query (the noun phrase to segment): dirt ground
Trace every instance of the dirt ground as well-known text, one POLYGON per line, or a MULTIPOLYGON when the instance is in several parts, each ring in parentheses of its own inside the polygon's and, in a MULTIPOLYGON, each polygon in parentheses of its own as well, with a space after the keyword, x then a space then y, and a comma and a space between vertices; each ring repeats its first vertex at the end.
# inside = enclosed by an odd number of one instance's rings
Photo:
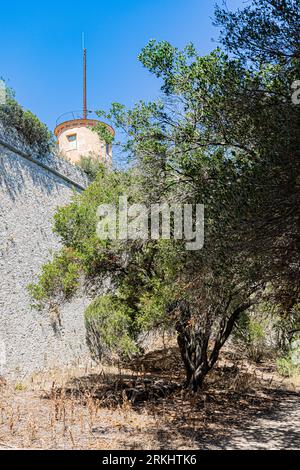
POLYGON ((38 374, 21 383, 0 384, 0 448, 69 449, 178 449, 300 449, 300 382, 283 379, 276 374, 273 363, 266 363, 259 366, 225 356, 220 360, 214 372, 210 374, 203 390, 194 396, 182 389, 182 371, 176 350, 168 349, 147 354, 144 360, 128 365, 126 369, 114 366, 78 367, 38 374))

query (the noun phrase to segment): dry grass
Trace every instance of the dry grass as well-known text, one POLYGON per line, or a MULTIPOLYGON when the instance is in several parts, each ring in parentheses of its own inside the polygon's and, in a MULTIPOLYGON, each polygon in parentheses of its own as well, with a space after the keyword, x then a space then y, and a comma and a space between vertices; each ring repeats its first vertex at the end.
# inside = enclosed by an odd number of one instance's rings
POLYGON ((146 355, 143 361, 136 362, 126 369, 111 366, 91 367, 56 370, 32 376, 26 383, 0 384, 0 447, 10 446, 20 448, 67 449, 185 449, 210 448, 216 439, 220 439, 227 426, 238 426, 240 421, 251 420, 255 416, 269 411, 281 398, 278 391, 284 384, 280 384, 271 364, 258 368, 243 361, 235 363, 223 358, 214 372, 208 379, 204 389, 196 395, 190 396, 181 387, 182 371, 176 350, 153 352, 146 355))

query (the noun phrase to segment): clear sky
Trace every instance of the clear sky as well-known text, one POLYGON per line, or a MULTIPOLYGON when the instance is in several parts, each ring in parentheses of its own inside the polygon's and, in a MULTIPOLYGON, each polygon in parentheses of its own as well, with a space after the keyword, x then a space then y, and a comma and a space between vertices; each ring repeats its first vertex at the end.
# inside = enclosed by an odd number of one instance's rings
MULTIPOLYGON (((137 59, 138 54, 150 39, 167 40, 177 47, 182 47, 189 42, 193 41, 200 53, 207 53, 217 45, 211 39, 218 39, 218 30, 212 26, 212 20, 215 0, 104 0, 74 1, 66 0, 14 1, 1 2, 0 11, 1 24, 0 29, 0 74, 15 91, 19 102, 34 113, 53 130, 57 117, 65 112, 82 108, 82 66, 81 31, 85 32, 85 41, 88 52, 88 109, 107 109, 112 101, 117 101, 129 106, 140 100, 151 100, 159 95, 159 81, 143 68, 137 59)), ((227 0, 227 4, 234 8, 243 4, 245 0, 227 0)))

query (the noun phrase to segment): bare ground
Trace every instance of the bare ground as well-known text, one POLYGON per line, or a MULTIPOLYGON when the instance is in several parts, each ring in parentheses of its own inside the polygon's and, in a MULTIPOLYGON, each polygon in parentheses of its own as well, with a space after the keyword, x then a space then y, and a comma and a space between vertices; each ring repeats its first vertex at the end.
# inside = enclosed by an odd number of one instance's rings
POLYGON ((222 440, 212 448, 217 449, 228 449, 232 450, 237 449, 241 450, 245 449, 250 450, 278 450, 283 449, 296 450, 300 450, 300 405, 299 394, 283 393, 278 405, 271 413, 264 414, 251 422, 232 429, 228 435, 223 436, 222 440))
POLYGON ((182 370, 175 350, 150 352, 141 362, 129 364, 125 370, 110 366, 62 370, 34 375, 28 382, 0 385, 0 448, 85 449, 280 449, 300 449, 300 416, 299 383, 281 379, 277 376, 273 364, 265 364, 258 367, 241 360, 232 362, 230 357, 223 358, 216 369, 209 377, 203 390, 196 395, 191 396, 182 389, 182 370))

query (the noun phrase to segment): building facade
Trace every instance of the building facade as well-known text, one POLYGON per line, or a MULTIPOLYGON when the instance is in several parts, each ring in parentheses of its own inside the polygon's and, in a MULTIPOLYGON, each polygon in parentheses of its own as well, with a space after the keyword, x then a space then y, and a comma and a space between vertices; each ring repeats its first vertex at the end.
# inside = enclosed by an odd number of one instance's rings
MULTIPOLYGON (((95 125, 99 124, 98 120, 81 118, 65 121, 57 125, 54 131, 58 141, 59 150, 64 157, 72 163, 77 163, 82 156, 86 157, 90 156, 96 160, 110 166, 112 163, 112 145, 107 143, 99 137, 97 133, 92 130, 95 125)), ((115 133, 113 128, 107 124, 104 125, 107 126, 107 129, 113 137, 115 133)))

